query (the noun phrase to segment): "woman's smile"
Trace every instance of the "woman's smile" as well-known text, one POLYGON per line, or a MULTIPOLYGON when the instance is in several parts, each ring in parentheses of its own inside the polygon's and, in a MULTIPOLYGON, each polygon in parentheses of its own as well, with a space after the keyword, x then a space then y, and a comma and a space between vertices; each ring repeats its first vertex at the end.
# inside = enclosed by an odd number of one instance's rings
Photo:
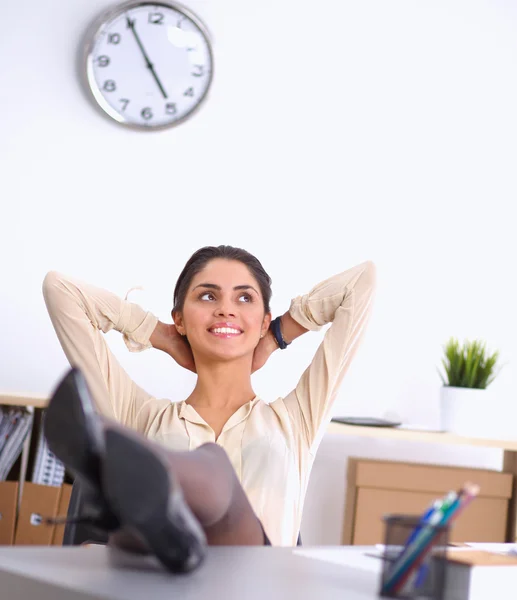
POLYGON ((225 322, 223 323, 217 323, 212 326, 208 329, 208 332, 216 337, 225 339, 234 338, 240 336, 243 332, 243 330, 232 323, 225 322))

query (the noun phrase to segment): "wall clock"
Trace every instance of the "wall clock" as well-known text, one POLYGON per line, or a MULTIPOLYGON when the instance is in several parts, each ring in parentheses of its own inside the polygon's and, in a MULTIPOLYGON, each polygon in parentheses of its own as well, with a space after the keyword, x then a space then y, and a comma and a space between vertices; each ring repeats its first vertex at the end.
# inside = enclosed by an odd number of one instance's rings
POLYGON ((84 48, 83 75, 89 94, 104 113, 119 123, 134 129, 155 130, 171 127, 183 122, 195 112, 206 98, 211 84, 213 71, 213 58, 211 45, 206 27, 194 13, 179 4, 164 2, 153 3, 137 1, 131 1, 119 5, 100 15, 88 29, 84 48))

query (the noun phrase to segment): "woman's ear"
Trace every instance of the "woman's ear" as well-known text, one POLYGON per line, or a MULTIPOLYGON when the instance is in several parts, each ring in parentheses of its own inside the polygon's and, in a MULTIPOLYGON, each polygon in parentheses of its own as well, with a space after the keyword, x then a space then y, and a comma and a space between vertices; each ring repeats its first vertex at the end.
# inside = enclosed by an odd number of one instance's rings
POLYGON ((264 337, 268 330, 272 319, 272 316, 270 312, 264 316, 264 318, 261 330, 261 337, 264 337))
POLYGON ((171 314, 173 320, 177 330, 180 335, 186 335, 183 319, 181 312, 177 311, 172 311, 171 314))

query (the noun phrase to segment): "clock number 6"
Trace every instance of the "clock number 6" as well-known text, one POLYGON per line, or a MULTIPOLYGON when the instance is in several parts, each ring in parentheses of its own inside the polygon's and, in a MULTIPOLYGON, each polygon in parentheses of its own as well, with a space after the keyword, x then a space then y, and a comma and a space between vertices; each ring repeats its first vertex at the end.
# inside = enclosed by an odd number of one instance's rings
POLYGON ((153 112, 152 114, 151 108, 147 107, 143 109, 142 108, 141 114, 142 118, 146 120, 148 120, 152 118, 153 116, 153 112))

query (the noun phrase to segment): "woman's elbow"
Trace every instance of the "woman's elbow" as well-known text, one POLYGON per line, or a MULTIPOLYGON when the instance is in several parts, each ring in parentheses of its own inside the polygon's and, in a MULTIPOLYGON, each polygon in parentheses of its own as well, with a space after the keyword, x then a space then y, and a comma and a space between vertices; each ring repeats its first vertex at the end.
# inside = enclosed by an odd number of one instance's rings
POLYGON ((42 290, 44 298, 47 303, 50 298, 57 292, 61 289, 63 289, 63 280, 62 276, 59 272, 55 271, 49 271, 45 276, 42 283, 42 290))

